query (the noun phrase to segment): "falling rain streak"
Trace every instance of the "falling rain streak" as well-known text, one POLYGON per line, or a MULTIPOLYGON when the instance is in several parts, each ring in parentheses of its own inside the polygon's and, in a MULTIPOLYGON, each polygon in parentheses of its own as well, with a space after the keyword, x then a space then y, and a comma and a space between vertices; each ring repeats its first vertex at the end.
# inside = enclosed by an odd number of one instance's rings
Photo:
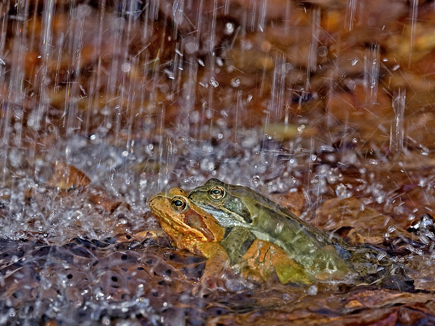
MULTIPOLYGON (((190 190, 212 177, 250 187, 291 209, 305 220, 353 241, 394 248, 397 260, 416 266, 413 278, 434 290, 433 259, 433 225, 429 216, 435 209, 433 166, 435 143, 434 84, 434 7, 420 1, 330 1, 130 0, 61 1, 57 0, 7 0, 0 4, 0 230, 0 324, 34 324, 54 322, 71 326, 82 322, 110 324, 125 319, 137 324, 201 324, 217 318, 215 324, 230 324, 229 318, 245 311, 238 297, 229 299, 217 290, 208 299, 189 296, 204 268, 203 259, 172 248, 165 238, 142 243, 133 236, 140 231, 161 228, 148 208, 149 197, 176 186, 190 190), (420 227, 409 228, 425 216, 420 227)), ((308 289, 283 287, 265 296, 253 281, 223 276, 229 292, 259 303, 251 309, 265 311, 264 296, 287 303, 303 295, 324 300, 324 288, 332 284, 313 285, 308 289)), ((325 307, 326 314, 312 314, 322 318, 356 312, 370 325, 378 321, 365 316, 358 302, 355 306, 325 307)))

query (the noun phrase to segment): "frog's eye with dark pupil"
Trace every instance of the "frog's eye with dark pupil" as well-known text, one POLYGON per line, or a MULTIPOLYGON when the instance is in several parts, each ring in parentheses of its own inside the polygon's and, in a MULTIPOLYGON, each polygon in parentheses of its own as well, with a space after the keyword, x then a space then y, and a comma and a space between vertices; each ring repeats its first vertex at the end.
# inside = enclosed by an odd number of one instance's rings
POLYGON ((174 211, 175 210, 177 212, 182 212, 186 210, 188 206, 186 200, 183 198, 182 198, 177 197, 172 200, 171 205, 174 211))
POLYGON ((226 192, 222 187, 218 186, 217 186, 210 189, 209 194, 211 198, 211 199, 218 200, 219 200, 225 197, 226 193, 226 192))

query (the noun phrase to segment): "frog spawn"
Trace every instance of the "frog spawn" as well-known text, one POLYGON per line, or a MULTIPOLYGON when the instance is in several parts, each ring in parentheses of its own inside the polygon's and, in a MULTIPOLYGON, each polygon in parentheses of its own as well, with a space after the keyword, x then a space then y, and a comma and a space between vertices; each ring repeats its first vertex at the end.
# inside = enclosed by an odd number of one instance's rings
MULTIPOLYGON (((43 320, 61 321, 66 325, 92 325, 106 320, 112 322, 124 320, 132 324, 139 323, 157 324, 163 320, 174 321, 180 318, 193 321, 204 316, 204 309, 185 308, 181 302, 191 302, 191 282, 199 279, 203 271, 205 263, 203 259, 185 252, 177 252, 167 248, 153 245, 145 246, 133 241, 117 243, 115 238, 99 241, 76 238, 62 246, 45 244, 41 242, 2 240, 0 244, 2 251, 0 262, 0 324, 33 323, 43 320)), ((242 284, 229 277, 227 284, 239 289, 242 284)), ((216 310, 213 304, 209 304, 211 310, 216 310)))

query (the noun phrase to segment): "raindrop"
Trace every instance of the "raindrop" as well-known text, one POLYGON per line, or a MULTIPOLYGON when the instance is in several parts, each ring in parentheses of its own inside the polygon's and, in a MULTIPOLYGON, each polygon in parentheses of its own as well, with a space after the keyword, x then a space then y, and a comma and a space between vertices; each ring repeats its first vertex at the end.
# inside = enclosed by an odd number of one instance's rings
POLYGON ((310 295, 313 296, 317 294, 318 290, 317 286, 315 285, 313 285, 309 287, 307 292, 309 296, 310 295))
POLYGON ((105 325, 110 325, 110 318, 108 316, 104 316, 102 319, 102 324, 105 325))
POLYGON ((233 33, 235 28, 233 24, 231 22, 227 22, 225 26, 225 31, 224 31, 226 35, 229 35, 233 33))
POLYGON ((254 187, 258 187, 258 184, 259 186, 261 180, 260 177, 261 176, 256 175, 254 177, 253 175, 251 182, 254 187))
POLYGON ((328 53, 328 48, 325 46, 320 46, 318 49, 318 55, 322 57, 326 57, 328 53))
POLYGON ((130 71, 131 67, 130 63, 123 63, 121 66, 121 70, 126 73, 130 71))
POLYGON ((201 162, 200 166, 203 171, 210 171, 214 170, 215 166, 214 162, 210 161, 208 158, 204 158, 201 162))
POLYGON ((187 54, 191 54, 195 52, 196 50, 197 52, 197 44, 193 41, 189 41, 191 42, 187 42, 185 46, 185 50, 187 54))
POLYGON ((236 87, 235 88, 240 86, 240 79, 238 78, 233 78, 230 83, 232 87, 236 87))
POLYGON ((352 196, 352 193, 348 191, 348 190, 345 185, 341 184, 339 184, 336 189, 336 193, 337 197, 341 199, 348 198, 352 196))
POLYGON ((211 85, 216 88, 217 86, 218 88, 219 84, 214 77, 211 77, 209 82, 210 84, 211 85))

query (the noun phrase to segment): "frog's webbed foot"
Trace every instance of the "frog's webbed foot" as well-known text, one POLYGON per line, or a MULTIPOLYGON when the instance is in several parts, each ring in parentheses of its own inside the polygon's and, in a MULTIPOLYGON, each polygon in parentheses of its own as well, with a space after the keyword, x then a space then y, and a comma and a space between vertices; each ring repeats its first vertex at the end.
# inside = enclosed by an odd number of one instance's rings
POLYGON ((142 242, 146 241, 147 240, 151 240, 156 241, 162 238, 168 238, 167 234, 161 229, 156 229, 154 230, 148 230, 139 232, 135 234, 134 233, 134 238, 142 242))
POLYGON ((216 275, 206 275, 204 274, 198 283, 196 283, 192 290, 192 295, 194 296, 198 296, 203 297, 203 296, 216 291, 224 291, 226 290, 224 282, 224 280, 220 277, 216 275))
POLYGON ((157 243, 161 241, 162 240, 169 241, 172 246, 172 242, 164 231, 160 229, 157 229, 153 230, 149 230, 143 231, 133 234, 120 234, 116 236, 116 243, 125 242, 131 242, 135 241, 139 243, 143 243, 151 241, 153 241, 157 243))
POLYGON ((209 292, 219 290, 224 291, 226 290, 225 286, 224 277, 225 272, 229 269, 230 259, 224 248, 219 244, 215 242, 211 243, 202 243, 197 245, 196 249, 209 259, 207 260, 203 275, 202 275, 200 280, 194 288, 192 293, 194 295, 201 294, 199 295, 206 294, 208 290, 209 292))

